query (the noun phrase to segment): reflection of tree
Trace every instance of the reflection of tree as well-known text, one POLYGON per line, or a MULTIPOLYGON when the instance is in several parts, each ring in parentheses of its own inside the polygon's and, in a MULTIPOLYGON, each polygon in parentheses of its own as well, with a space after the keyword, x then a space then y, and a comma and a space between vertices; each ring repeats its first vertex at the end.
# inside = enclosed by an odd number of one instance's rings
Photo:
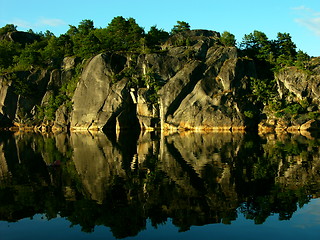
MULTIPOLYGON (((319 155, 315 150, 319 151, 319 145, 312 141, 306 141, 306 139, 300 137, 297 139, 292 138, 284 141, 273 141, 265 144, 261 144, 259 149, 254 150, 253 146, 245 150, 250 152, 251 156, 247 157, 244 166, 237 166, 237 171, 245 170, 246 175, 239 173, 234 175, 238 177, 238 195, 242 194, 243 202, 239 210, 249 219, 253 219, 255 223, 260 224, 264 222, 266 218, 275 213, 279 214, 279 220, 289 220, 297 209, 298 205, 300 207, 309 202, 311 195, 315 192, 316 188, 310 187, 315 184, 314 177, 319 178, 318 173, 309 171, 316 167, 319 169, 319 155), (310 145, 314 147, 310 153, 310 145), (241 176, 245 176, 244 180, 241 176)), ((239 164, 239 159, 236 160, 239 164)))
POLYGON ((280 220, 290 219, 295 211, 309 201, 312 196, 317 196, 320 183, 320 160, 319 141, 306 139, 301 137, 282 139, 263 139, 257 136, 242 135, 204 134, 193 133, 186 136, 174 135, 163 137, 161 145, 155 135, 145 135, 138 139, 134 136, 126 139, 125 135, 111 141, 104 135, 60 135, 53 138, 39 135, 1 136, 0 143, 6 165, 10 177, 0 181, 0 220, 15 221, 42 212, 49 220, 59 215, 66 218, 74 225, 80 225, 83 231, 92 232, 97 225, 108 226, 117 239, 136 235, 146 227, 146 220, 150 219, 152 226, 156 227, 171 218, 173 223, 182 231, 186 231, 193 225, 202 225, 210 223, 220 223, 229 224, 236 219, 239 213, 259 224, 263 223, 270 215, 278 214, 280 220), (58 161, 62 162, 59 166, 52 164, 58 161))

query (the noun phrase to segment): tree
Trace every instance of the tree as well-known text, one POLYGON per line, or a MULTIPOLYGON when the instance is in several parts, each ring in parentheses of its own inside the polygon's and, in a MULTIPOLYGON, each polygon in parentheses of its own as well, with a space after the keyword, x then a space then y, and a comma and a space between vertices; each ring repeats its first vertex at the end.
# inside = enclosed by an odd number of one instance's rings
POLYGON ((5 33, 17 31, 17 26, 16 26, 12 24, 6 24, 4 27, 0 28, 0 35, 7 34, 5 33))
POLYGON ((240 45, 241 49, 245 52, 245 54, 251 57, 256 58, 261 60, 272 61, 271 57, 273 56, 272 53, 272 45, 265 33, 255 30, 254 32, 244 36, 243 40, 240 45))
POLYGON ((288 63, 289 62, 293 63, 293 62, 296 57, 297 52, 296 51, 296 46, 293 42, 289 33, 280 33, 280 31, 277 35, 277 39, 275 42, 275 50, 277 57, 277 58, 281 57, 281 59, 286 59, 288 63))
POLYGON ((168 39, 169 35, 170 34, 162 29, 158 29, 156 26, 152 26, 148 32, 146 36, 147 46, 150 48, 155 48, 156 46, 162 44, 160 43, 168 39))
POLYGON ((72 40, 70 36, 66 34, 63 34, 59 36, 57 40, 58 40, 58 44, 63 50, 64 56, 69 56, 73 55, 73 44, 72 40))
POLYGON ((125 51, 135 50, 139 49, 140 45, 140 39, 145 36, 144 35, 144 29, 139 26, 133 18, 126 19, 121 16, 118 16, 113 19, 106 29, 106 33, 109 44, 108 44, 110 48, 109 50, 127 50, 125 51))
POLYGON ((188 23, 184 21, 177 21, 177 22, 176 26, 175 24, 171 31, 171 34, 175 34, 180 32, 190 30, 190 26, 189 23, 188 23))
POLYGON ((11 66, 13 65, 13 61, 14 57, 15 56, 19 55, 21 47, 22 46, 18 43, 10 42, 12 41, 1 40, 0 43, 0 69, 6 69, 11 66))
POLYGON ((74 37, 74 45, 73 49, 75 54, 80 57, 83 58, 89 58, 96 54, 101 50, 100 46, 100 42, 98 38, 95 36, 93 30, 86 35, 79 34, 74 37))
POLYGON ((42 57, 40 53, 40 49, 41 49, 40 43, 36 42, 33 43, 25 46, 25 47, 21 52, 20 56, 16 56, 14 57, 14 61, 21 67, 26 70, 28 70, 33 67, 42 65, 43 64, 42 57))
POLYGON ((102 50, 101 49, 101 45, 100 41, 95 35, 95 30, 94 24, 92 20, 91 20, 86 19, 81 21, 77 27, 70 25, 66 35, 63 36, 67 41, 69 37, 72 41, 72 43, 68 42, 64 47, 64 53, 69 55, 69 50, 68 52, 67 46, 72 46, 73 48, 73 53, 78 56, 82 58, 88 58, 102 50))
POLYGON ((220 39, 220 41, 223 45, 228 46, 235 46, 236 44, 236 42, 235 35, 231 34, 230 32, 224 31, 221 36, 220 39))
POLYGON ((69 25, 69 28, 66 34, 67 35, 71 37, 75 36, 79 31, 78 32, 78 28, 72 25, 69 25))
POLYGON ((296 57, 295 66, 299 67, 303 69, 305 69, 307 66, 307 64, 310 60, 310 56, 306 53, 301 50, 300 49, 297 53, 296 57))
POLYGON ((64 50, 63 46, 60 45, 59 39, 54 36, 51 36, 47 44, 41 52, 42 59, 44 60, 46 64, 51 65, 55 67, 59 67, 64 57, 64 50))
POLYGON ((92 20, 84 19, 86 20, 82 20, 78 26, 78 33, 83 34, 81 35, 86 35, 90 33, 91 31, 95 29, 94 26, 94 24, 92 20))

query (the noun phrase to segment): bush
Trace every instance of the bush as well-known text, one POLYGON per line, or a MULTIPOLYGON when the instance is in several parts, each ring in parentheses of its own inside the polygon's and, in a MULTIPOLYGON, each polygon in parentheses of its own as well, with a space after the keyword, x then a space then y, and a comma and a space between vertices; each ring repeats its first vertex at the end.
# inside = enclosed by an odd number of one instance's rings
POLYGON ((254 115, 253 111, 249 111, 251 110, 247 111, 244 111, 244 115, 248 118, 252 119, 254 116, 254 115))
POLYGON ((274 99, 277 94, 276 91, 276 83, 274 79, 271 80, 267 79, 260 79, 250 78, 251 82, 251 86, 252 92, 257 98, 258 101, 260 101, 265 104, 274 99))
POLYGON ((290 105, 285 108, 284 111, 286 113, 290 115, 296 115, 303 112, 303 109, 301 105, 297 103, 290 105))

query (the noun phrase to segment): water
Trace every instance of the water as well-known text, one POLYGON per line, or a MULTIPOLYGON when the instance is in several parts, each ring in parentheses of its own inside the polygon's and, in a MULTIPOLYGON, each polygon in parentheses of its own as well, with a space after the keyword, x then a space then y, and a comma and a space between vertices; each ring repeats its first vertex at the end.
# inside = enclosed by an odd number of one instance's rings
POLYGON ((0 133, 0 239, 129 239, 272 239, 288 238, 295 239, 313 239, 319 236, 320 227, 320 140, 317 136, 287 135, 272 135, 260 136, 247 134, 207 133, 162 134, 153 132, 139 135, 124 133, 117 135, 108 133, 91 134, 87 133, 57 134, 53 135, 0 133))

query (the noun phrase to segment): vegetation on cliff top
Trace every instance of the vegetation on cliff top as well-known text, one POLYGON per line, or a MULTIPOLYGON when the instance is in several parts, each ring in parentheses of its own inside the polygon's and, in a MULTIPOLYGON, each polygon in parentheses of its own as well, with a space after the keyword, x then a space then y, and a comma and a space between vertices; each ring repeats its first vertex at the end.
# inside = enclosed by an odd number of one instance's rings
MULTIPOLYGON (((49 31, 36 33, 31 30, 27 31, 30 35, 29 39, 35 40, 30 42, 19 39, 14 41, 9 37, 10 33, 17 32, 17 27, 12 24, 8 24, 0 29, 0 73, 4 73, 37 68, 60 68, 63 57, 70 56, 77 56, 83 59, 89 58, 99 53, 107 51, 111 52, 120 51, 128 51, 140 53, 160 50, 160 45, 171 36, 180 32, 190 30, 189 22, 179 21, 173 27, 170 33, 153 25, 147 33, 143 27, 139 26, 133 18, 126 19, 120 16, 113 19, 106 28, 96 28, 92 20, 84 20, 80 22, 78 26, 69 25, 69 30, 58 37, 49 31)), ((241 43, 237 44, 235 37, 232 33, 226 31, 221 34, 220 42, 224 45, 229 46, 239 46, 239 50, 245 55, 260 61, 265 61, 277 68, 289 65, 296 65, 300 67, 306 67, 306 63, 310 58, 307 54, 300 50, 296 51, 296 46, 293 42, 289 33, 278 33, 276 40, 269 40, 267 36, 262 32, 258 31, 245 35, 241 43)))

